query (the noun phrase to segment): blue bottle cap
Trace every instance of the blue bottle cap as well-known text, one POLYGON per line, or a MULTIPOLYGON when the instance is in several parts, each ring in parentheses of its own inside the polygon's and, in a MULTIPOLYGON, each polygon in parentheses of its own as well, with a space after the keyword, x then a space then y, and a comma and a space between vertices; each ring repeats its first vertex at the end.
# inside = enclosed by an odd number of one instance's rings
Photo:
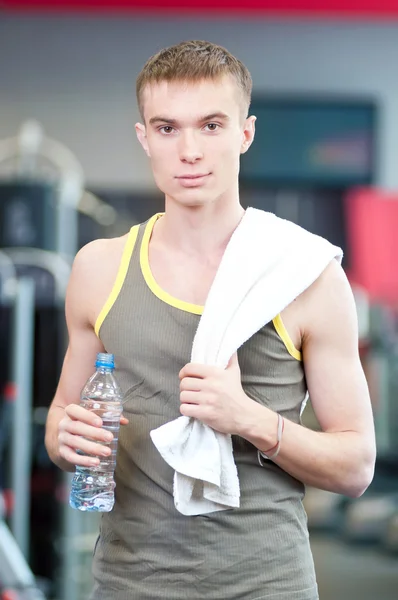
POLYGON ((107 368, 114 369, 114 355, 109 353, 98 353, 95 365, 97 369, 98 368, 102 367, 107 368))

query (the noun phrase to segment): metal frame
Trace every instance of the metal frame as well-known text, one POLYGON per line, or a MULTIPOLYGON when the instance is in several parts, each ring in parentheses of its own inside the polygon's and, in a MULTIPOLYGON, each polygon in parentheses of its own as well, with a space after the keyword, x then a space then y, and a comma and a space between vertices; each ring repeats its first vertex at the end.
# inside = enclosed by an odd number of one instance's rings
POLYGON ((15 539, 23 555, 28 559, 30 538, 29 533, 31 452, 32 406, 34 335, 34 309, 35 301, 34 297, 35 289, 33 279, 23 277, 18 282, 14 310, 12 337, 13 341, 12 356, 12 380, 15 385, 16 393, 13 405, 11 441, 11 488, 13 492, 14 505, 11 517, 11 529, 15 539))
POLYGON ((5 591, 14 592, 16 600, 45 600, 45 596, 37 586, 33 575, 17 543, 6 525, 2 519, 0 513, 0 593, 5 591))
POLYGON ((72 152, 61 143, 45 136, 42 126, 36 120, 28 120, 22 124, 19 134, 14 137, 0 140, 0 163, 12 160, 16 160, 16 167, 15 178, 29 180, 48 179, 48 175, 41 174, 37 166, 37 160, 45 158, 57 171, 59 183, 58 190, 58 203, 56 213, 56 252, 71 257, 75 255, 77 247, 78 215, 77 211, 84 189, 84 175, 82 167, 72 152))
POLYGON ((42 600, 46 598, 36 585, 34 577, 26 561, 26 557, 29 541, 29 529, 27 521, 29 513, 30 489, 29 483, 30 451, 31 395, 31 382, 33 358, 34 286, 33 281, 27 278, 22 278, 18 281, 12 261, 6 254, 0 252, 0 271, 3 275, 0 299, 2 305, 14 305, 13 333, 14 341, 12 364, 13 381, 18 385, 17 400, 13 417, 12 434, 12 483, 15 494, 15 515, 19 515, 17 519, 12 516, 14 535, 10 531, 3 519, 4 512, 3 499, 0 492, 0 592, 13 592, 15 597, 21 600, 42 600))
POLYGON ((68 258, 47 250, 32 248, 27 248, 14 247, 10 248, 3 248, 2 251, 11 261, 17 276, 17 272, 18 266, 30 266, 40 268, 49 272, 55 281, 55 290, 56 296, 54 301, 58 304, 62 304, 64 301, 68 282, 71 270, 71 262, 68 258))
POLYGON ((15 294, 17 277, 13 261, 6 253, 0 251, 0 305, 10 305, 13 301, 15 294))

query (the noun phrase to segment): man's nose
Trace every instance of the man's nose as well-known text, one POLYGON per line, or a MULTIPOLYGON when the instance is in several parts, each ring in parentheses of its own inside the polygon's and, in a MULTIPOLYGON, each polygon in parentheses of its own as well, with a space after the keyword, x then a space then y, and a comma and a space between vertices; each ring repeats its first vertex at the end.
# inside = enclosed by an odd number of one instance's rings
POLYGON ((189 163, 195 163, 203 157, 203 152, 200 146, 199 140, 194 132, 183 132, 181 135, 179 152, 181 161, 189 163))

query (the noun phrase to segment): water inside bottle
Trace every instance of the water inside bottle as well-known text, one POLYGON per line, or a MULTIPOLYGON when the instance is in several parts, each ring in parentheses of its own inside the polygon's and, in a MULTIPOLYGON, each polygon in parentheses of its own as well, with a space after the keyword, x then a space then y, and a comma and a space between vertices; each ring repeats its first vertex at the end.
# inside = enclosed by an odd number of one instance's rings
POLYGON ((100 464, 94 467, 77 467, 72 483, 72 487, 70 497, 70 505, 74 508, 84 511, 93 511, 108 512, 113 509, 114 501, 114 491, 115 485, 113 475, 116 464, 116 457, 122 407, 120 403, 116 403, 99 400, 98 398, 84 398, 81 405, 101 417, 103 424, 102 428, 108 430, 113 434, 113 438, 111 442, 101 442, 101 445, 107 446, 111 448, 111 455, 104 457, 100 457, 100 464))

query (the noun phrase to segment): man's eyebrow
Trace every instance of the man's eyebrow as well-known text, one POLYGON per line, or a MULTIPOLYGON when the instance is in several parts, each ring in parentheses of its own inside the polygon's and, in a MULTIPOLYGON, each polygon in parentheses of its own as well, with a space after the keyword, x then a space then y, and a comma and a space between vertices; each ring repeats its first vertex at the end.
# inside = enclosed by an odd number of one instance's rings
POLYGON ((200 122, 210 121, 216 119, 227 121, 229 119, 228 115, 224 113, 219 111, 220 112, 215 112, 207 115, 199 119, 200 122))
MULTIPOLYGON (((151 125, 162 123, 173 126, 179 123, 176 119, 160 115, 150 118, 149 123, 151 125)), ((216 112, 209 114, 199 118, 198 122, 202 123, 216 119, 227 121, 229 120, 228 115, 222 112, 216 112)))
POLYGON ((166 123, 171 125, 175 125, 177 122, 177 120, 163 116, 155 116, 151 118, 150 117, 149 124, 166 123))

